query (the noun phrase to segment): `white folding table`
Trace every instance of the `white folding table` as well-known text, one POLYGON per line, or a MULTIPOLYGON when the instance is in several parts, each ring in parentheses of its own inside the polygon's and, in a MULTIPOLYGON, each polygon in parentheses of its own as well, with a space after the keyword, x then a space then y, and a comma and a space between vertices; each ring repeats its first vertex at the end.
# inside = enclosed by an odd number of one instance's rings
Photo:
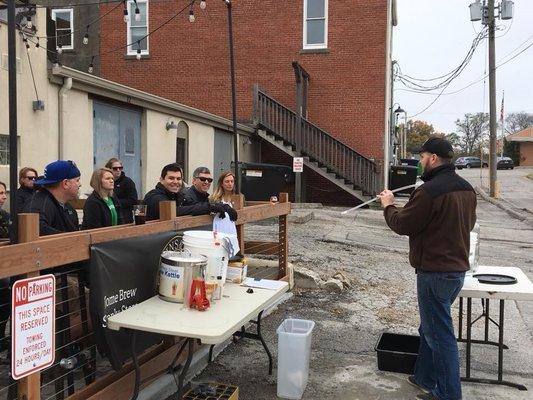
POLYGON ((505 300, 516 300, 533 301, 533 284, 521 269, 514 267, 480 266, 474 275, 481 274, 494 274, 510 276, 516 278, 517 282, 513 284, 491 284, 481 283, 475 278, 467 277, 459 294, 459 330, 458 341, 466 343, 466 376, 461 379, 468 382, 489 383, 509 386, 524 390, 528 389, 523 385, 503 380, 503 350, 509 348, 503 343, 504 333, 504 318, 505 300), (498 346, 498 379, 491 379, 475 378, 471 377, 471 347, 472 343, 498 346), (485 328, 484 339, 480 340, 472 339, 471 325, 484 317, 485 328), (472 298, 480 298, 482 302, 482 314, 472 321, 472 298), (499 300, 499 321, 495 322, 490 316, 490 303, 492 299, 499 300), (489 341, 489 323, 494 324, 498 329, 498 342, 489 341), (467 298, 466 329, 466 338, 462 337, 463 327, 463 298, 467 298))
POLYGON ((132 358, 135 368, 135 386, 132 398, 136 400, 140 385, 140 371, 135 351, 135 338, 138 331, 149 332, 186 338, 168 369, 174 372, 174 364, 188 344, 188 357, 180 372, 178 384, 178 399, 182 398, 184 380, 192 359, 194 342, 199 341, 204 344, 211 344, 209 359, 211 361, 213 346, 218 344, 233 336, 245 337, 261 341, 269 359, 269 374, 272 374, 272 356, 261 334, 261 318, 263 311, 277 302, 289 288, 288 283, 280 281, 280 287, 275 290, 253 288, 252 292, 246 287, 229 283, 225 285, 222 299, 212 303, 208 310, 201 311, 185 308, 183 304, 164 301, 157 296, 151 298, 113 316, 108 319, 108 328, 115 330, 126 329, 131 335, 132 358), (244 326, 250 321, 257 325, 257 333, 246 332, 244 326))

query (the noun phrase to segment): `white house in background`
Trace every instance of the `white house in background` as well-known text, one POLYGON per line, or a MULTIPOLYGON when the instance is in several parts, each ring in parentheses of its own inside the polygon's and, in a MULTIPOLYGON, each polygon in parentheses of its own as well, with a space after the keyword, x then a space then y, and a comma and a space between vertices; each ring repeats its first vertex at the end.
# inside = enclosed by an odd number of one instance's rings
MULTIPOLYGON (((232 122, 224 118, 72 69, 57 66, 49 70, 45 47, 36 48, 32 45, 28 56, 21 36, 17 34, 18 148, 19 168, 25 166, 35 167, 41 175, 46 164, 59 158, 74 160, 82 172, 82 194, 90 193, 89 179, 94 168, 101 166, 110 158, 117 156, 123 160, 126 174, 134 179, 142 196, 157 183, 162 165, 176 161, 184 165, 189 181, 196 166, 208 166, 217 178, 221 171, 229 169, 233 158, 232 122), (44 102, 44 111, 33 111, 33 101, 37 99, 44 102), (35 87, 30 70, 30 59, 35 81, 35 87)), ((9 185, 9 155, 7 43, 7 25, 0 19, 0 180, 9 185)), ((253 129, 239 124, 239 138, 240 161, 251 162, 258 160, 259 147, 253 135, 253 129)), ((36 17, 37 34, 45 35, 45 9, 39 8, 36 17)))

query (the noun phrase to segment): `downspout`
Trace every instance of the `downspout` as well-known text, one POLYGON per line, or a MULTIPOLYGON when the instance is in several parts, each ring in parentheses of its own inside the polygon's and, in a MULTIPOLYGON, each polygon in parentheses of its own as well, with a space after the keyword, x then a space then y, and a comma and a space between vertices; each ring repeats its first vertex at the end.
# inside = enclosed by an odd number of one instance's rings
POLYGON ((383 149, 384 153, 383 162, 383 187, 387 189, 389 185, 390 143, 391 121, 392 95, 392 89, 393 83, 392 70, 393 66, 392 61, 392 27, 397 25, 396 0, 387 0, 387 18, 386 41, 386 47, 385 51, 386 55, 385 80, 385 91, 384 130, 384 140, 383 149))
POLYGON ((63 137, 65 130, 66 108, 67 93, 72 87, 72 77, 66 77, 60 90, 58 96, 58 159, 63 159, 64 155, 64 141, 63 137))

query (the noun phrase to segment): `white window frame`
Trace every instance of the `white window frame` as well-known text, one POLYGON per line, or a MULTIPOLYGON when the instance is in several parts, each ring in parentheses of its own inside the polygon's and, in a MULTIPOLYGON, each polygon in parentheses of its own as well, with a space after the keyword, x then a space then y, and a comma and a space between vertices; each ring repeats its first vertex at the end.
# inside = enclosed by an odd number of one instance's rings
POLYGON ((2 148, 2 153, 5 153, 5 157, 7 161, 7 163, 0 163, 0 165, 4 166, 9 165, 10 154, 9 141, 9 135, 7 135, 1 134, 0 137, 3 143, 5 140, 6 149, 2 148))
MULTIPOLYGON (((137 49, 132 41, 131 36, 131 20, 135 17, 134 12, 134 8, 130 6, 135 3, 133 0, 128 0, 128 10, 129 18, 127 24, 127 44, 130 46, 127 46, 127 55, 137 55, 137 49)), ((137 4, 146 3, 146 29, 148 35, 149 31, 149 0, 137 0, 137 4)), ((147 46, 146 50, 141 50, 141 55, 149 55, 149 36, 144 40, 146 40, 147 46)))
MULTIPOLYGON (((74 17, 73 8, 55 8, 57 9, 52 9, 52 20, 57 21, 56 13, 61 12, 63 13, 68 11, 70 15, 70 19, 71 41, 71 45, 69 46, 62 46, 63 51, 64 50, 73 50, 74 48, 74 17)), ((56 22, 55 32, 55 36, 58 36, 57 29, 57 24, 56 22)), ((57 37, 56 39, 56 44, 57 42, 57 37)), ((56 51, 57 49, 57 44, 56 46, 56 51)))
MULTIPOLYGON (((323 49, 327 48, 328 44, 328 0, 324 0, 324 14, 325 14, 324 18, 325 22, 324 33, 324 42, 315 44, 307 44, 307 23, 308 19, 307 16, 308 0, 304 0, 303 11, 303 49, 323 49)), ((323 18, 311 18, 308 20, 318 20, 323 18)))

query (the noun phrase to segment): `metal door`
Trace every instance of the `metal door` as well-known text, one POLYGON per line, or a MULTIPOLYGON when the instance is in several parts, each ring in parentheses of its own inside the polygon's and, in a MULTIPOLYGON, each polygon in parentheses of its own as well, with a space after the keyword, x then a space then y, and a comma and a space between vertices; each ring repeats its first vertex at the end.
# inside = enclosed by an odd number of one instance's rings
POLYGON ((233 135, 224 131, 219 130, 215 129, 214 146, 214 161, 213 165, 214 167, 213 176, 215 183, 222 172, 231 170, 231 163, 233 159, 233 135))
POLYGON ((110 158, 115 157, 119 158, 123 163, 125 173, 135 182, 138 192, 141 192, 141 136, 140 132, 141 122, 141 112, 101 102, 94 101, 93 110, 94 152, 93 163, 94 168, 102 167, 110 158))

